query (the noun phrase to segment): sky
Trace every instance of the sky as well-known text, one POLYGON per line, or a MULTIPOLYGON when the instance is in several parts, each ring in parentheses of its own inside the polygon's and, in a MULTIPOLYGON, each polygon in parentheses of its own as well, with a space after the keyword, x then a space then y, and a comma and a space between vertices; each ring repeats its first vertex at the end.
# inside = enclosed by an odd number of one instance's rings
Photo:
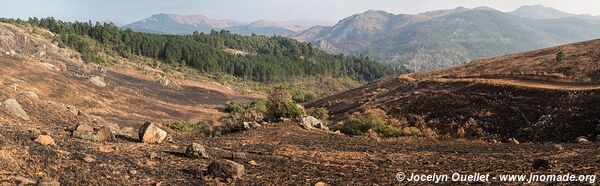
POLYGON ((232 19, 237 21, 248 22, 259 20, 279 21, 300 20, 315 20, 335 22, 351 15, 369 10, 382 10, 396 14, 414 14, 434 10, 455 8, 461 6, 469 8, 474 8, 480 6, 488 6, 501 11, 512 11, 523 5, 532 5, 539 4, 559 9, 570 13, 600 15, 600 0, 595 0, 0 0, 2 4, 0 8, 0 17, 14 18, 47 17, 51 16, 62 20, 97 21, 111 20, 120 23, 131 23, 151 16, 158 13, 170 13, 186 15, 196 15, 200 14, 219 19, 232 19))

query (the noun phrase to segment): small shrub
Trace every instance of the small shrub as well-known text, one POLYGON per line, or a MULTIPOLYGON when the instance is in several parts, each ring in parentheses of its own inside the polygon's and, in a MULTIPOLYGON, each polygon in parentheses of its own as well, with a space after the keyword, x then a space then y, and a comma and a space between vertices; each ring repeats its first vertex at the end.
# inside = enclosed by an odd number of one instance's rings
POLYGON ((246 110, 251 110, 256 111, 263 114, 263 115, 268 114, 268 110, 267 106, 269 103, 269 101, 267 100, 257 100, 259 101, 254 101, 247 106, 246 105, 246 110))
POLYGON ((293 102, 292 96, 288 91, 280 89, 278 89, 273 91, 272 91, 269 97, 269 101, 272 102, 293 102))
POLYGON ((243 104, 236 102, 230 102, 226 104, 224 111, 229 113, 236 114, 240 114, 244 112, 245 110, 245 106, 243 104))
POLYGON ((182 132, 191 132, 195 130, 198 126, 198 124, 194 124, 186 122, 177 122, 170 124, 169 127, 170 128, 177 131, 182 132))
POLYGON ((270 103, 268 107, 269 109, 269 115, 275 118, 295 118, 300 117, 304 115, 304 110, 296 105, 296 104, 290 101, 285 102, 281 101, 275 101, 270 103))
POLYGON ((263 113, 260 112, 255 110, 247 109, 242 113, 241 118, 244 121, 249 121, 258 122, 263 120, 264 118, 264 117, 263 113))
POLYGON ((375 118, 371 117, 352 116, 344 122, 341 126, 334 127, 333 130, 338 130, 343 133, 352 136, 363 135, 367 134, 370 129, 372 129, 379 134, 385 137, 394 137, 402 135, 401 130, 400 130, 381 121, 375 118))
POLYGON ((566 59, 566 57, 563 51, 559 51, 556 55, 556 61, 559 63, 564 63, 566 59))
POLYGON ((222 135, 221 129, 219 125, 212 122, 208 122, 206 123, 200 124, 197 129, 198 133, 203 136, 206 137, 218 137, 222 135))
POLYGON ((308 110, 308 115, 312 116, 320 120, 324 121, 328 120, 329 116, 328 110, 324 108, 315 108, 317 109, 312 109, 308 110))

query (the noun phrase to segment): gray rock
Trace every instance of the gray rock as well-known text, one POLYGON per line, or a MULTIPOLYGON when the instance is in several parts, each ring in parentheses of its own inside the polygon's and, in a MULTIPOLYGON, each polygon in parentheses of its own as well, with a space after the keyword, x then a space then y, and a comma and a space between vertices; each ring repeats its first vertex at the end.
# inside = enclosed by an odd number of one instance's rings
POLYGON ((254 129, 255 128, 261 127, 261 125, 259 123, 255 122, 243 122, 242 125, 242 127, 246 130, 254 129))
POLYGON ((225 179, 237 179, 242 177, 245 173, 245 169, 243 165, 230 160, 216 160, 212 162, 211 162, 208 167, 208 173, 211 175, 225 179))
POLYGON ((596 133, 600 133, 600 124, 597 125, 595 131, 596 129, 596 133))
POLYGON ((90 78, 90 81, 95 85, 99 87, 105 87, 108 85, 104 82, 103 78, 96 76, 94 76, 90 78))
POLYGON ((3 102, 3 106, 5 110, 9 113, 26 121, 29 121, 30 119, 30 118, 26 112, 25 112, 21 106, 16 100, 12 99, 8 99, 3 102))
POLYGON ((210 158, 209 154, 207 153, 206 149, 203 145, 195 143, 192 143, 192 144, 188 146, 185 153, 186 153, 186 156, 193 158, 210 158))
POLYGON ((300 124, 303 128, 308 129, 318 128, 319 129, 328 130, 328 129, 321 120, 318 119, 312 116, 306 116, 301 118, 300 124))
POLYGON ((534 161, 533 159, 532 167, 537 170, 538 169, 548 169, 552 168, 552 167, 549 161, 544 159, 535 159, 534 161))
POLYGON ((138 132, 140 141, 144 143, 162 143, 163 141, 166 137, 167 136, 167 132, 160 128, 156 125, 150 122, 145 122, 139 130, 138 132))

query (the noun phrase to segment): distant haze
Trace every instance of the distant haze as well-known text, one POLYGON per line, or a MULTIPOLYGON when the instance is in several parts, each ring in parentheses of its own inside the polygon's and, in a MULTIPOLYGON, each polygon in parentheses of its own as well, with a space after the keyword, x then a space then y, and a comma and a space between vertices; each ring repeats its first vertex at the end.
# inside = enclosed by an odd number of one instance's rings
POLYGON ((18 1, 3 1, 0 7, 0 17, 18 18, 39 17, 45 17, 52 16, 61 20, 100 21, 110 20, 120 23, 129 23, 143 19, 158 13, 171 13, 187 15, 196 15, 200 14, 219 19, 230 19, 248 22, 259 20, 267 20, 281 22, 293 21, 298 22, 307 21, 327 23, 331 24, 351 15, 369 10, 382 10, 396 14, 412 14, 441 9, 450 9, 462 6, 469 8, 488 6, 503 11, 512 11, 520 6, 538 4, 577 14, 585 14, 600 15, 600 1, 596 0, 473 0, 337 0, 209 0, 65 0, 20 0, 18 1))

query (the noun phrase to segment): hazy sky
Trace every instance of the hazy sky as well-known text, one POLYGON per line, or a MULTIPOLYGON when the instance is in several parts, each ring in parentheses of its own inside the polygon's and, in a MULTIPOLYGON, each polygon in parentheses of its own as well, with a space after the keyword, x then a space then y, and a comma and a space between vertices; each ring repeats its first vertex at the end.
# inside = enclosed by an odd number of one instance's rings
POLYGON ((522 5, 540 4, 573 13, 583 13, 595 15, 600 15, 600 0, 595 0, 1 0, 0 17, 23 18, 34 17, 46 17, 51 16, 64 20, 80 20, 84 21, 91 20, 95 21, 110 20, 124 23, 128 23, 143 19, 157 13, 196 14, 203 14, 211 17, 232 19, 246 22, 260 20, 282 21, 287 20, 316 20, 337 21, 348 16, 371 9, 376 10, 383 10, 396 14, 406 13, 411 14, 440 9, 449 9, 461 6, 472 8, 480 6, 489 6, 502 11, 512 11, 522 5))

